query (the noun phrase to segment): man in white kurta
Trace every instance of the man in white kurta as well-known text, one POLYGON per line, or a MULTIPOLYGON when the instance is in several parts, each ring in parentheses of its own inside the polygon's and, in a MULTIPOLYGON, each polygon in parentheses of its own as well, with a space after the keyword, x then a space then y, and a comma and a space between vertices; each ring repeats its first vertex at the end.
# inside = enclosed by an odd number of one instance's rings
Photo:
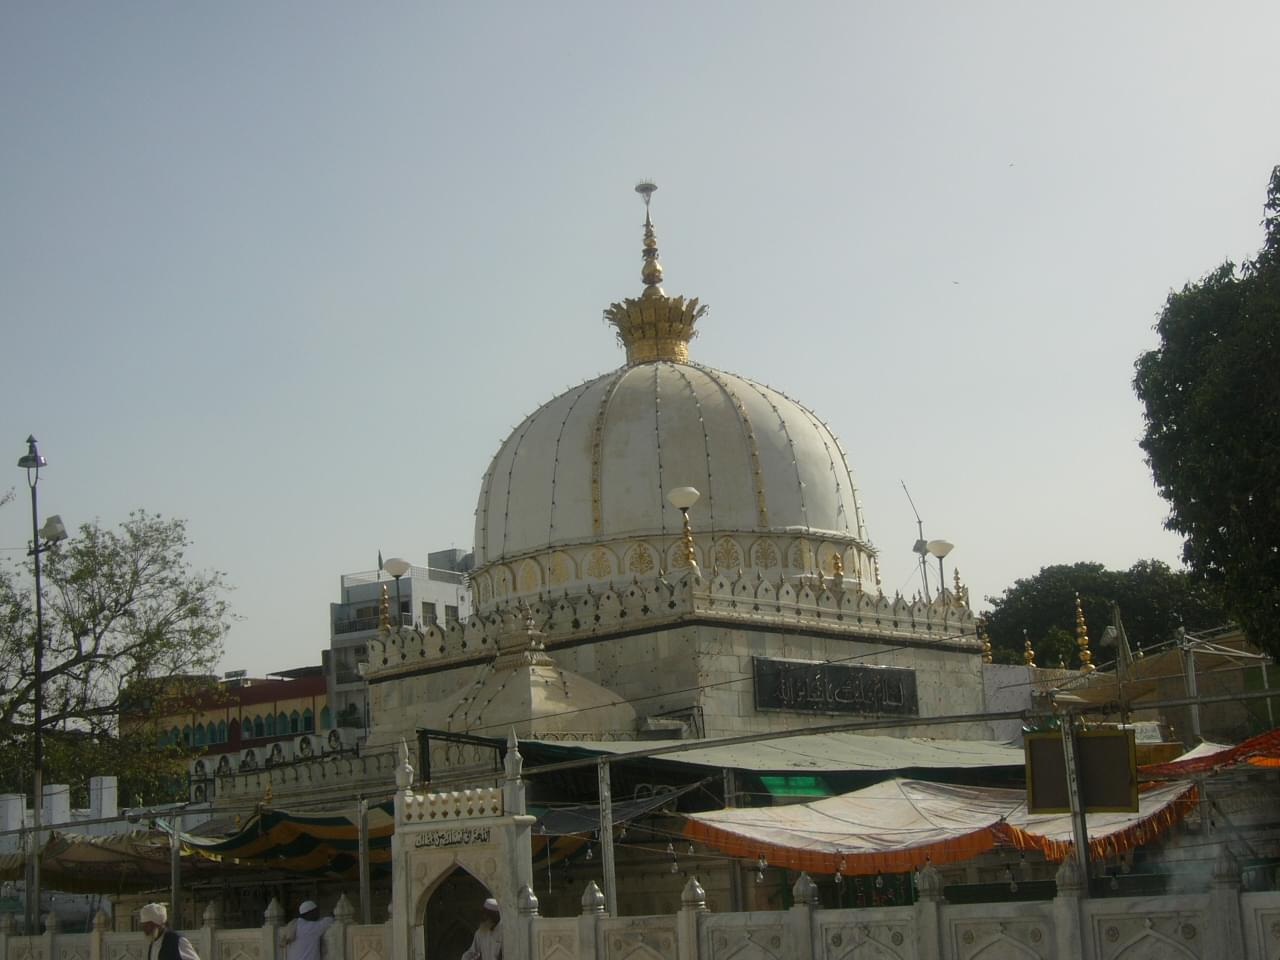
POLYGON ((481 923, 474 936, 472 944, 462 955, 461 960, 502 960, 502 934, 500 926, 500 915, 498 903, 494 898, 484 900, 481 923))
POLYGON ((280 941, 282 947, 287 947, 287 960, 321 960, 323 953, 323 938, 325 933, 334 922, 332 917, 321 918, 315 901, 306 900, 299 907, 299 916, 286 927, 280 941))

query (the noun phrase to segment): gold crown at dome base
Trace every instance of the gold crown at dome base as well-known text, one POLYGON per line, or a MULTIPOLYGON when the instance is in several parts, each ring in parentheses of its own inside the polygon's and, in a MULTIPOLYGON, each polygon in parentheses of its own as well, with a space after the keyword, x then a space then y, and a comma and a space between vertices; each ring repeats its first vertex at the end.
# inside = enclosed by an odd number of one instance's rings
POLYGON ((645 295, 613 303, 604 312, 604 319, 615 327, 619 342, 624 346, 628 365, 664 360, 686 363, 689 357, 688 344, 697 334, 695 323, 709 309, 696 298, 686 301, 684 297, 669 297, 664 294, 651 295, 648 289, 645 295))

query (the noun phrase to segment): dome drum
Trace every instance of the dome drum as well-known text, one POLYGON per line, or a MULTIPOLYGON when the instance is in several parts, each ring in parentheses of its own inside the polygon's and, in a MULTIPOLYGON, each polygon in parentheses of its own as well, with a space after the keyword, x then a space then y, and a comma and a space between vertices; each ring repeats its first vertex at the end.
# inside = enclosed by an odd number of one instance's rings
MULTIPOLYGON (((647 582, 680 574, 686 567, 678 535, 571 544, 548 551, 491 564, 471 574, 472 591, 478 609, 487 610, 499 604, 561 594, 576 595, 589 589, 599 592, 614 583, 647 582)), ((773 580, 783 579, 798 584, 821 575, 824 579, 843 578, 845 582, 874 591, 876 584, 874 551, 860 541, 814 537, 798 537, 794 533, 738 535, 694 535, 695 559, 704 574, 753 572, 773 580)))

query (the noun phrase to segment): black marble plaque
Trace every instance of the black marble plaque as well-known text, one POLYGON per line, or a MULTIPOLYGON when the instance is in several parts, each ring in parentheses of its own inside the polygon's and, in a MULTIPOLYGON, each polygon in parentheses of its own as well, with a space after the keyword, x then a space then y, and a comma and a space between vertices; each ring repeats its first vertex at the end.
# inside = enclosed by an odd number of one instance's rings
POLYGON ((755 702, 758 709, 888 715, 918 716, 918 705, 915 671, 909 669, 848 664, 792 661, 755 657, 753 661, 755 702))

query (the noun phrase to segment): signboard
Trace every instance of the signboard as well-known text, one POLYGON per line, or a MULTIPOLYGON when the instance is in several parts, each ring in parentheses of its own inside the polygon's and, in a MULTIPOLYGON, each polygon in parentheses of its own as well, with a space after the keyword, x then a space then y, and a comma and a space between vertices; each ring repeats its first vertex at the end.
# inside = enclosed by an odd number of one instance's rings
POLYGON ((915 671, 909 669, 821 662, 783 660, 753 657, 754 696, 757 709, 812 712, 918 716, 918 705, 915 671))
MULTIPOLYGON (((1078 775, 1085 813, 1136 812, 1138 808, 1135 739, 1133 730, 1085 730, 1076 733, 1078 775)), ((1064 813, 1071 812, 1061 734, 1055 731, 1025 735, 1025 753, 1028 812, 1032 814, 1064 813)))

